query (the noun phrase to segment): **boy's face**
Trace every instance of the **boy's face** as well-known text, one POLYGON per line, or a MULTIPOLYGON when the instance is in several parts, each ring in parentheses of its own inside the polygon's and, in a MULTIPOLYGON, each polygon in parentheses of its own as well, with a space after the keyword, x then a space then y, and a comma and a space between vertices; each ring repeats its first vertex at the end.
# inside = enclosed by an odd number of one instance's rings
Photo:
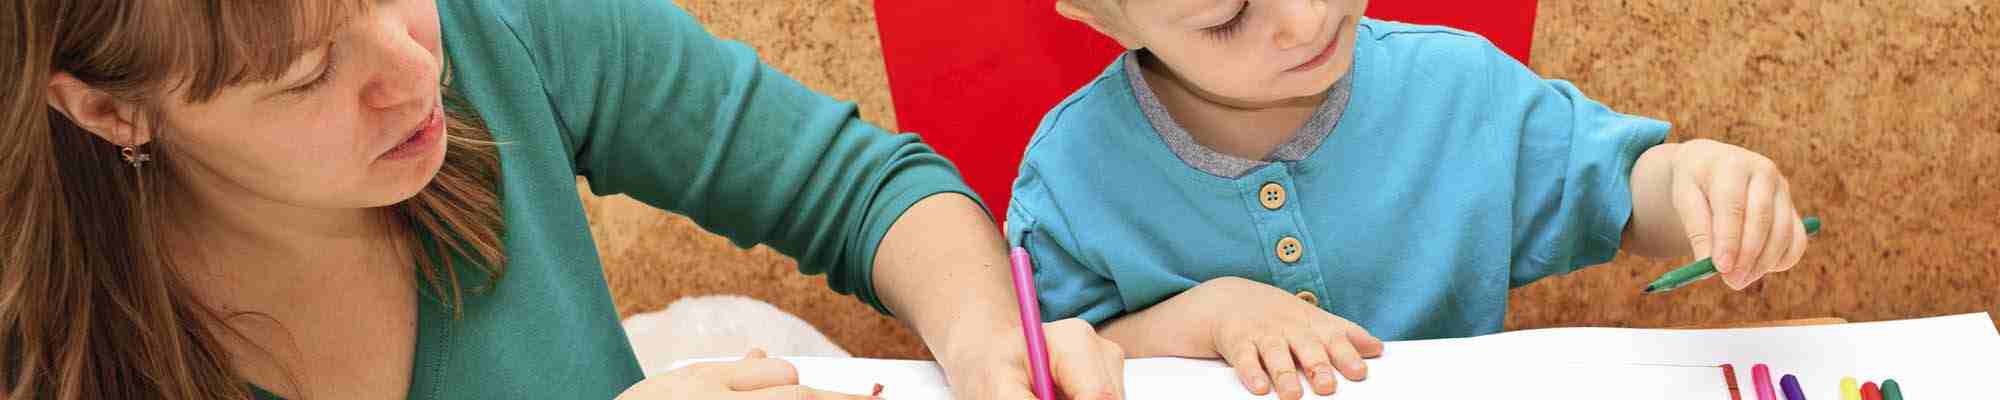
POLYGON ((1093 24, 1129 47, 1146 47, 1182 79, 1211 96, 1238 103, 1265 103, 1320 94, 1345 74, 1352 61, 1356 27, 1369 0, 1124 0, 1122 21, 1097 21, 1093 24))

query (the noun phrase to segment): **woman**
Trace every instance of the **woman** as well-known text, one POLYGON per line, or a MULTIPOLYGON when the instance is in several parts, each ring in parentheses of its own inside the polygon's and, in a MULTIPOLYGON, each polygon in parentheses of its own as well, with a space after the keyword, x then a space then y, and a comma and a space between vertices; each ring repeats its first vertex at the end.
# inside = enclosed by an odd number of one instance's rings
MULTIPOLYGON (((0 9, 0 76, 7 90, 0 113, 0 266, 0 378, 8 398, 94 399, 333 398, 587 398, 698 399, 837 397, 798 387, 790 365, 767 357, 684 369, 644 381, 623 337, 573 188, 574 176, 585 176, 599 194, 624 194, 689 216, 740 244, 767 243, 799 259, 805 273, 827 273, 835 290, 854 295, 910 323, 935 352, 960 398, 1029 398, 1026 362, 998 235, 949 165, 910 135, 890 135, 858 120, 851 105, 834 102, 761 64, 746 46, 718 40, 666 0, 504 1, 500 0, 241 2, 210 0, 14 0, 0 9)), ((1079 322, 1048 325, 1058 386, 1076 398, 1120 396, 1120 351, 1079 322)))

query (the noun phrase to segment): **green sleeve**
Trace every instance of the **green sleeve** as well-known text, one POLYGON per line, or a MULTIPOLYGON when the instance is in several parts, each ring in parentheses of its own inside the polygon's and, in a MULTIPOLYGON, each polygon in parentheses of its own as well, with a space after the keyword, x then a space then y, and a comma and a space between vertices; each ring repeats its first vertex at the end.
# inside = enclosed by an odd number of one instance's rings
POLYGON ((598 195, 625 194, 653 206, 687 215, 706 229, 727 237, 739 246, 766 244, 797 259, 804 274, 826 273, 835 292, 854 295, 887 314, 872 286, 873 261, 878 245, 896 219, 917 201, 937 193, 960 193, 977 200, 950 163, 910 134, 892 134, 860 120, 855 106, 815 92, 761 62, 748 45, 715 38, 685 12, 667 0, 572 0, 525 6, 529 24, 514 24, 533 56, 556 111, 576 170, 598 195))

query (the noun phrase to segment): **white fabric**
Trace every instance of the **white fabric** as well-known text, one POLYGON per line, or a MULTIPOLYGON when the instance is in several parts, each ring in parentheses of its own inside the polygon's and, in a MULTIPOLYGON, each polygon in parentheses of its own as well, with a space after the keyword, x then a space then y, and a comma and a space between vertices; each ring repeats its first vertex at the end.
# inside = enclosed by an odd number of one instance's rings
POLYGON ((624 328, 646 376, 667 372, 678 361, 701 358, 740 357, 753 348, 762 349, 772 356, 850 358, 849 354, 808 323, 765 302, 741 296, 724 295, 686 298, 676 301, 663 310, 633 315, 623 321, 624 328))

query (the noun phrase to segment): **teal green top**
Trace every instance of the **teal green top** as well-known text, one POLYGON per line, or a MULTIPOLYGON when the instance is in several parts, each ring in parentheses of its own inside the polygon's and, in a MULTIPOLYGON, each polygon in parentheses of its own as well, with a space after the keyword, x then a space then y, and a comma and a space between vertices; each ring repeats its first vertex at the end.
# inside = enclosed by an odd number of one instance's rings
POLYGON ((804 274, 826 273, 833 290, 854 295, 884 312, 870 282, 875 249, 893 222, 919 199, 947 191, 973 197, 952 166, 912 135, 893 135, 859 120, 855 106, 816 93, 761 62, 749 46, 712 37, 690 16, 667 0, 439 0, 443 39, 453 70, 452 89, 472 103, 502 145, 500 149, 507 269, 499 283, 485 282, 482 274, 460 271, 464 287, 492 286, 490 293, 467 295, 460 319, 426 292, 421 305, 410 399, 610 399, 643 378, 616 313, 576 190, 575 176, 586 177, 598 195, 625 194, 653 206, 680 213, 741 246, 766 244, 797 259, 804 274))

